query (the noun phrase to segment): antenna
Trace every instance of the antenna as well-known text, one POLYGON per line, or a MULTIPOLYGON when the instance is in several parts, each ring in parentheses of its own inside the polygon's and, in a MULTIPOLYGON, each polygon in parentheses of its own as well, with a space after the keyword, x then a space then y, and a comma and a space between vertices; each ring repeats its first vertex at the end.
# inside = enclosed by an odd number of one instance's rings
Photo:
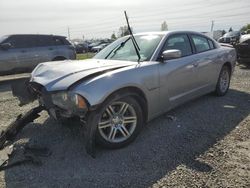
POLYGON ((140 49, 137 42, 136 41, 134 37, 129 23, 128 18, 126 11, 124 11, 125 16, 127 24, 128 29, 131 36, 131 39, 135 49, 136 53, 138 57, 138 62, 140 62, 141 57, 139 52, 140 50, 140 49))

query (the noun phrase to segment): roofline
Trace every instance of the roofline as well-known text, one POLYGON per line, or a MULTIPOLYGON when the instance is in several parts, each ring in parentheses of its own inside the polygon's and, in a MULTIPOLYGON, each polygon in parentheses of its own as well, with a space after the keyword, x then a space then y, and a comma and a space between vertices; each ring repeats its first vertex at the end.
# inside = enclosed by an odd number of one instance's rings
POLYGON ((8 35, 4 35, 9 37, 12 36, 48 36, 61 37, 68 38, 66 36, 60 35, 46 34, 12 34, 8 35))
POLYGON ((168 31, 161 31, 145 32, 140 32, 133 34, 136 35, 141 35, 154 34, 165 35, 178 33, 182 33, 195 34, 207 36, 207 35, 204 34, 204 33, 196 31, 184 30, 172 30, 168 31))

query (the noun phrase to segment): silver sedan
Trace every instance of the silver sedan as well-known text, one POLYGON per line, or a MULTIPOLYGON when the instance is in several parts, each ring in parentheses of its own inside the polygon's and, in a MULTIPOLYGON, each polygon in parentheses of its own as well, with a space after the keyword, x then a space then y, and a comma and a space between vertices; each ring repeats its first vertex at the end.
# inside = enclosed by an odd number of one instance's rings
POLYGON ((134 36, 135 37, 127 36, 121 38, 111 44, 98 53, 93 59, 78 61, 70 61, 43 63, 37 66, 32 73, 29 85, 31 91, 38 99, 52 117, 64 123, 70 123, 73 116, 85 124, 90 145, 96 142, 107 148, 120 148, 132 142, 146 123, 152 119, 187 101, 205 94, 213 92, 218 96, 222 96, 226 94, 229 88, 230 80, 236 61, 236 53, 234 49, 229 47, 221 46, 214 40, 200 33, 185 31, 170 31, 166 32, 141 33, 134 36), (135 50, 134 41, 136 41, 140 50, 138 55, 135 50))

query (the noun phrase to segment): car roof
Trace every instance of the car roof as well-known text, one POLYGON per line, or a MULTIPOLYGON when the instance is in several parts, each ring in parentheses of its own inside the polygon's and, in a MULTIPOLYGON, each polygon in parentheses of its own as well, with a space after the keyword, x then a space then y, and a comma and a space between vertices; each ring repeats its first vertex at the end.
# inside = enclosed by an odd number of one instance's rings
POLYGON ((12 35, 7 35, 8 37, 13 36, 49 36, 58 37, 67 38, 65 36, 57 35, 43 34, 10 34, 12 35))
POLYGON ((137 35, 162 35, 175 34, 180 33, 195 34, 202 35, 207 37, 207 35, 202 34, 204 33, 194 31, 184 30, 172 30, 170 31, 163 31, 149 32, 145 32, 137 33, 133 34, 136 36, 137 35))

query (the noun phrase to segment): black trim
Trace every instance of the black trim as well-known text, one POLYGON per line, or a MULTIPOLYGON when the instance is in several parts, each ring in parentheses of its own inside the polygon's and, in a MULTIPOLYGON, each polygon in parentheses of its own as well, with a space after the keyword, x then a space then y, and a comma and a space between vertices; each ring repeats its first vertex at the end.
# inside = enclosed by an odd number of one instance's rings
POLYGON ((194 46, 195 52, 194 54, 200 54, 201 53, 210 51, 216 49, 216 47, 213 40, 206 36, 199 34, 195 34, 192 33, 188 34, 190 38, 190 40, 192 44, 193 48, 194 46), (202 37, 206 39, 209 46, 209 50, 201 51, 202 52, 197 52, 196 46, 195 46, 192 36, 197 36, 202 37), (213 48, 211 49, 210 45, 208 40, 212 41, 213 45, 213 48))

